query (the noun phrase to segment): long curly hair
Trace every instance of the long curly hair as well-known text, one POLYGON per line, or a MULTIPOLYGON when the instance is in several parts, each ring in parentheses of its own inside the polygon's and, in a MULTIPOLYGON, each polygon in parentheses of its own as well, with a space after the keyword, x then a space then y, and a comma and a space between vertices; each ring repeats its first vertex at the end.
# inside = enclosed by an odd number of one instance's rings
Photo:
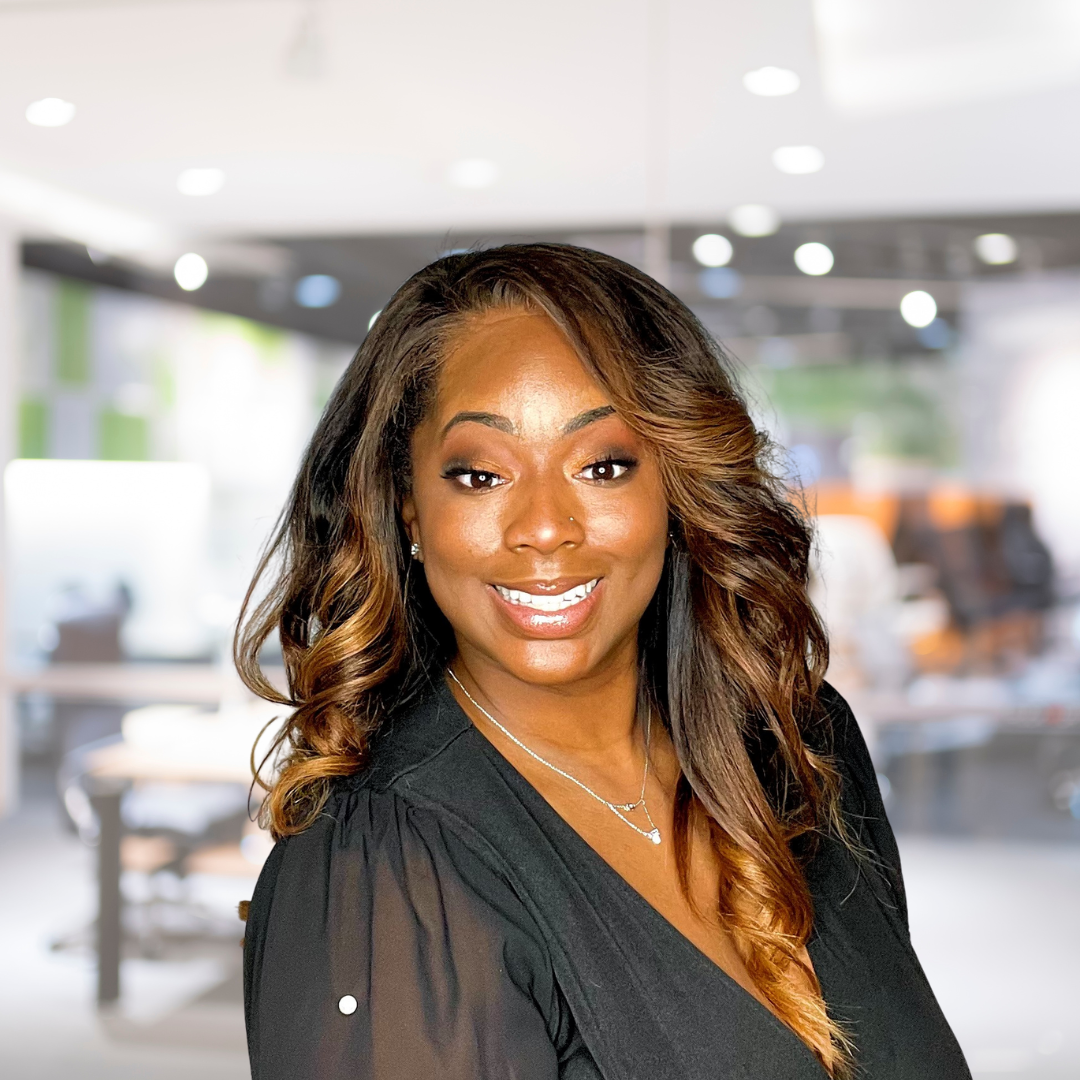
POLYGON ((816 700, 827 663, 827 638, 806 593, 812 535, 772 467, 773 447, 751 420, 725 355, 682 301, 637 269, 607 255, 562 244, 524 244, 446 256, 409 278, 385 307, 334 391, 304 457, 288 503, 246 597, 235 647, 236 667, 251 690, 292 710, 277 737, 278 771, 267 783, 264 817, 278 838, 304 830, 321 810, 335 778, 362 770, 379 725, 438 678, 454 652, 453 634, 411 558, 399 511, 410 484, 410 439, 430 403, 446 345, 479 313, 510 306, 544 313, 559 327, 625 422, 653 449, 660 466, 674 532, 659 587, 640 624, 639 705, 667 725, 682 770, 676 794, 675 844, 683 887, 689 896, 689 836, 695 821, 706 820, 722 870, 717 909, 760 992, 837 1080, 851 1072, 851 1044, 842 1026, 828 1014, 815 974, 802 959, 813 925, 813 905, 803 869, 818 837, 829 831, 842 833, 838 773, 829 758, 828 717, 816 700), (277 692, 260 669, 259 654, 276 630, 288 677, 288 693, 277 692))

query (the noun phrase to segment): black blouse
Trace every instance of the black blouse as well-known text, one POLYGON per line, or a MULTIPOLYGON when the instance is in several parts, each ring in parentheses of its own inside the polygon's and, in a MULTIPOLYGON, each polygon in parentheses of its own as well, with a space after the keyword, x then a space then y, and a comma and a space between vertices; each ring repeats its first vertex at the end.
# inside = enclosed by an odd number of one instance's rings
MULTIPOLYGON (((245 947, 245 1000, 253 1080, 735 1080, 823 1080, 825 1072, 808 1049, 791 1031, 684 937, 594 851, 473 725, 442 681, 380 738, 364 775, 340 782, 322 815, 307 832, 277 843, 262 873, 250 907, 245 947)), ((911 947, 898 854, 863 739, 846 703, 828 686, 821 692, 833 718, 835 751, 844 776, 844 814, 867 853, 857 859, 841 844, 827 839, 807 869, 816 915, 809 951, 831 1013, 847 1023, 856 1043, 859 1075, 870 1080, 970 1080, 970 1072, 911 947)))

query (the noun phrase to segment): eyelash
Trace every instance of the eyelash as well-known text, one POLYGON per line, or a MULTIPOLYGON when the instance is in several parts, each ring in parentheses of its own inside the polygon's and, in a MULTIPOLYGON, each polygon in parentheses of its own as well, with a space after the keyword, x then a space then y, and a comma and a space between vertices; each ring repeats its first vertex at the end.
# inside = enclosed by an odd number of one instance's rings
MULTIPOLYGON (((622 467, 625 471, 621 475, 603 479, 594 479, 589 482, 600 484, 610 484, 622 479, 639 464, 636 459, 625 457, 607 457, 593 462, 583 468, 582 472, 607 466, 622 467)), ((477 469, 467 465, 452 465, 443 470, 442 478, 458 481, 461 477, 471 476, 502 479, 497 474, 489 470, 477 469)), ((474 488, 471 484, 461 483, 458 485, 472 492, 492 490, 501 484, 474 488)))
POLYGON ((596 479, 591 482, 605 484, 616 482, 627 475, 638 465, 637 460, 630 458, 621 458, 610 456, 587 465, 583 471, 600 468, 606 466, 614 466, 623 468, 624 472, 619 476, 615 476, 602 480, 596 479))

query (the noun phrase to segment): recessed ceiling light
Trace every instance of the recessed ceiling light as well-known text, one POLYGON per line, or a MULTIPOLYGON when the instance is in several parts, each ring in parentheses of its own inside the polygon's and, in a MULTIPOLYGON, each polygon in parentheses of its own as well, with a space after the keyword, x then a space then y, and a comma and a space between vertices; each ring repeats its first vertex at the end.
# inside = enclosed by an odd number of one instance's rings
POLYGON ((722 235, 713 233, 700 235, 693 243, 692 250, 695 259, 702 265, 706 267, 721 267, 726 265, 731 259, 733 255, 733 247, 730 241, 722 235))
POLYGON ((935 299, 928 293, 922 290, 916 290, 905 295, 900 304, 900 312, 904 320, 913 327, 920 328, 929 326, 937 316, 937 305, 935 299))
POLYGON ((46 127, 57 127, 66 125, 73 119, 76 110, 74 104, 60 98, 50 97, 35 101, 28 106, 25 113, 26 119, 33 125, 46 127))
POLYGON ((496 163, 487 159, 477 158, 461 159, 451 165, 447 174, 448 181, 454 186, 465 189, 480 189, 488 187, 495 183, 499 176, 500 170, 496 163))
POLYGON ((734 208, 729 215, 729 221, 733 229, 740 235, 750 237, 760 237, 774 234, 780 226, 780 215, 771 207, 759 204, 744 204, 734 208))
POLYGON ((1017 259, 1018 247, 1016 240, 1011 235, 1000 233, 989 233, 978 236, 974 242, 974 249, 976 254, 981 261, 989 265, 1002 265, 1012 263, 1017 259))
POLYGON ((177 190, 183 195, 196 197, 207 196, 217 193, 223 186, 225 179, 225 173, 219 168, 190 168, 180 172, 176 182, 177 190))
POLYGON ((743 78, 743 86, 753 94, 761 96, 784 96, 795 92, 800 86, 799 76, 791 70, 773 66, 766 66, 747 72, 743 78))
POLYGON ((325 308, 333 305, 338 299, 341 293, 341 282, 333 276, 322 274, 313 274, 301 278, 296 284, 294 291, 294 298, 297 304, 306 308, 325 308))
POLYGON ((803 145, 780 147, 773 152, 772 159, 775 166, 779 171, 793 175, 798 175, 814 173, 820 171, 824 164, 824 156, 821 150, 813 146, 803 145))
POLYGON ((818 242, 809 242, 801 245, 794 251, 794 261, 798 269, 805 274, 812 276, 819 276, 829 273, 834 265, 834 256, 832 250, 825 244, 818 242))
POLYGON ((174 266, 174 277, 178 285, 186 291, 194 291, 202 287, 208 276, 208 267, 206 261, 199 255, 195 253, 186 253, 178 258, 174 266))

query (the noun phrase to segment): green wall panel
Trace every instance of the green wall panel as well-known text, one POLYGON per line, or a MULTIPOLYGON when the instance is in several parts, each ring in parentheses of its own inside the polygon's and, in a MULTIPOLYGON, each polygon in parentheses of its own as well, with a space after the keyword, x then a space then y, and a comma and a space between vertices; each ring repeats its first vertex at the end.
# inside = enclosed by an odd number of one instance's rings
POLYGON ((48 458, 48 403, 43 399, 27 397, 20 401, 18 412, 18 456, 22 458, 48 458))
POLYGON ((83 386, 91 381, 90 345, 90 311, 91 289, 79 283, 65 280, 58 282, 55 304, 55 374, 58 382, 71 386, 83 386))
POLYGON ((145 417, 127 415, 106 407, 99 416, 99 457, 103 460, 115 460, 144 461, 149 459, 149 425, 145 417))

